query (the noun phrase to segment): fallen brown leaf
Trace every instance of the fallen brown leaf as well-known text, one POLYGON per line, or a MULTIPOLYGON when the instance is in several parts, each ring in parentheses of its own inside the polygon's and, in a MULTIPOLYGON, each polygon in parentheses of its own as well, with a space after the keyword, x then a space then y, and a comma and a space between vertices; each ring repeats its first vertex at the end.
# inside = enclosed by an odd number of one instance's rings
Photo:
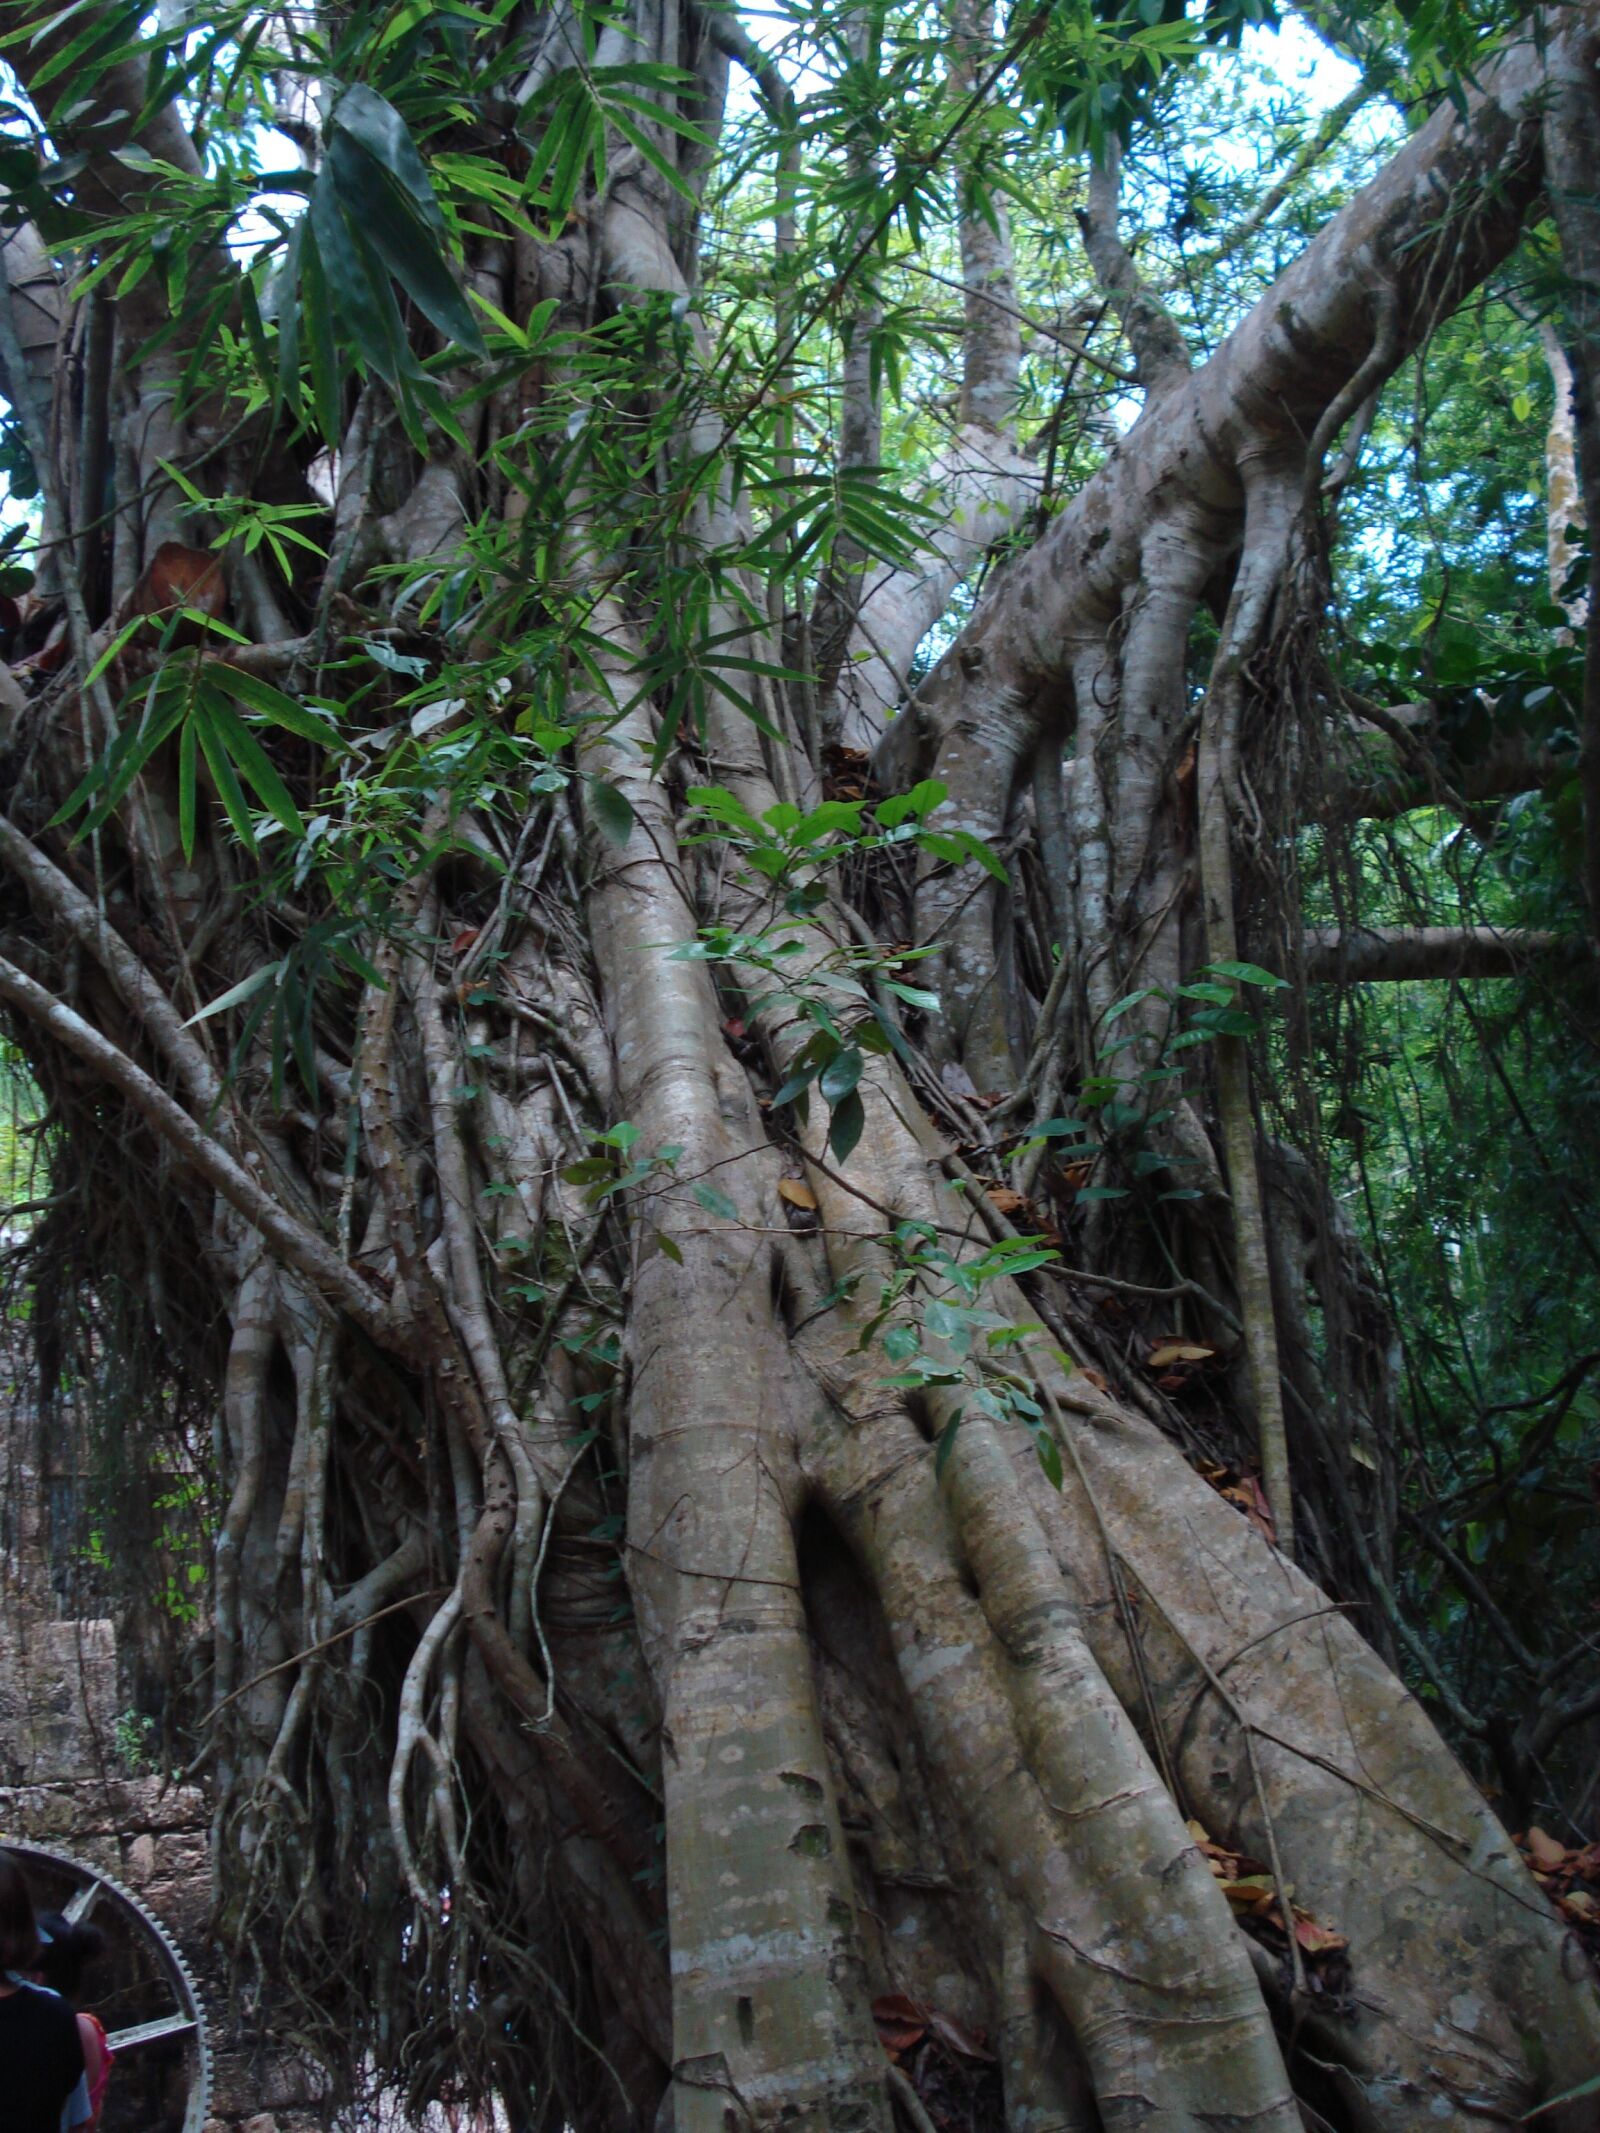
POLYGON ((1348 1944, 1346 1937, 1318 1923, 1312 1918, 1297 1913, 1295 1920, 1295 1938, 1304 1951, 1313 1955, 1345 1948, 1348 1944))
POLYGON ((1538 1826, 1533 1826, 1527 1833, 1525 1848, 1535 1867, 1543 1872, 1553 1872, 1566 1865, 1567 1849, 1538 1826))
POLYGON ((1191 1342, 1170 1341, 1156 1344, 1148 1359, 1150 1368, 1162 1369, 1176 1363, 1198 1363, 1213 1359, 1217 1352, 1213 1346, 1191 1342))

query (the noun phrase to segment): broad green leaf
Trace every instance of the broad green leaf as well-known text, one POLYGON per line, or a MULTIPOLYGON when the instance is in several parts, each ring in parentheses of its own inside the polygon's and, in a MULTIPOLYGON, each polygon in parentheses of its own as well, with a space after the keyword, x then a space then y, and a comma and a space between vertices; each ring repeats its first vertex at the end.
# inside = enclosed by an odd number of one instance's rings
POLYGON ((331 130, 336 135, 342 131, 383 169, 410 201, 418 216, 442 238, 446 227, 430 179, 403 118, 391 104, 366 85, 350 87, 332 111, 331 130))
POLYGON ((618 787, 599 777, 593 777, 587 782, 590 808, 597 825, 608 841, 619 848, 626 845, 633 832, 635 817, 631 803, 618 787))
POLYGON ((1208 963, 1204 968, 1220 976, 1231 978, 1239 982, 1274 989, 1287 989, 1288 981, 1253 963, 1246 961, 1220 960, 1208 963))
POLYGON ((864 1109, 859 1095, 854 1089, 832 1108, 829 1127, 829 1147, 836 1161, 842 1164, 846 1162, 860 1140, 865 1121, 864 1109))
POLYGON ((439 332, 480 358, 488 353, 479 327, 468 301, 454 278, 445 253, 442 224, 422 214, 412 193, 350 133, 336 128, 330 142, 327 166, 346 214, 384 264, 439 332))
POLYGON ((894 828, 909 820, 923 821, 947 796, 947 787, 938 780, 921 780, 905 794, 892 796, 878 804, 875 811, 879 821, 885 828, 894 828))
POLYGON ((1041 1468, 1055 1489, 1061 1490, 1064 1483, 1064 1474, 1060 1450, 1053 1436, 1046 1429, 1038 1428, 1033 1432, 1034 1444, 1041 1468))
POLYGON ((313 192, 308 218, 328 288, 364 362, 395 390, 403 379, 414 375, 416 368, 391 291, 388 275, 345 214, 334 183, 331 164, 324 164, 313 192))
POLYGON ((937 1440, 934 1463, 936 1478, 941 1477, 954 1448, 962 1413, 959 1406, 952 1414, 937 1440))
POLYGON ((1152 989, 1146 986, 1124 996, 1106 1010, 1103 1021, 1106 1025, 1116 1020, 1146 999, 1152 997, 1152 989))
MULTIPOLYGON (((319 247, 312 229, 306 228, 301 235, 296 254, 300 270, 300 287, 292 302, 296 322, 304 319, 313 402, 319 432, 330 451, 337 450, 342 436, 341 377, 334 331, 334 307, 319 247)), ((292 338, 283 345, 293 348, 292 338)))
POLYGON ((860 1080, 863 1068, 863 1059, 859 1049, 851 1047, 839 1051, 823 1070, 818 1085, 824 1100, 832 1107, 838 1106, 855 1091, 860 1080))
POLYGON ((819 1070, 818 1065, 812 1064, 798 1069, 785 1080, 773 1097, 773 1105, 780 1108, 793 1102, 806 1091, 817 1077, 819 1070))

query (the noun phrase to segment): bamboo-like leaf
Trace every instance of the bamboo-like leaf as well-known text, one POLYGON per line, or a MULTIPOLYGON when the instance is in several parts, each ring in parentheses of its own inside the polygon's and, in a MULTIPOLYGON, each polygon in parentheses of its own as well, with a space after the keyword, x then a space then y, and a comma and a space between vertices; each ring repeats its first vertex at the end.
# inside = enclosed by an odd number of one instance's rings
POLYGON ((337 751, 345 746, 329 718, 309 709, 264 680, 226 662, 217 662, 210 668, 210 679, 227 691, 234 701, 270 722, 318 746, 337 751))
POLYGON ((222 1013, 252 997, 265 986, 280 980, 286 967, 285 961, 280 961, 260 967, 188 1018, 183 1027, 187 1028, 222 1013))
POLYGON ((238 283, 241 314, 246 339, 262 386, 272 399, 274 412, 279 402, 279 379, 266 338, 264 325, 254 284, 249 273, 244 273, 238 283))
POLYGON ((192 720, 184 722, 179 739, 179 819, 180 840, 186 864, 192 861, 196 837, 196 782, 197 760, 196 738, 192 720))
POLYGON ((423 213, 412 190, 352 134, 336 127, 329 148, 327 168, 343 209, 379 258, 441 334, 482 358, 488 354, 477 322, 447 263, 442 224, 430 190, 425 194, 433 214, 423 213))
POLYGON ((113 10, 109 17, 93 14, 89 25, 30 74, 29 93, 36 96, 54 80, 68 74, 76 75, 86 87, 119 61, 140 48, 137 33, 145 11, 139 0, 113 10))
POLYGON ((84 678, 83 686, 87 690, 104 673, 124 647, 143 625, 145 620, 144 614, 135 616, 120 629, 98 656, 84 678))
POLYGON ((398 389, 402 378, 415 370, 386 272, 371 254, 343 211, 329 164, 319 174, 309 213, 313 233, 330 291, 365 363, 393 388, 398 389))
POLYGON ((301 285, 297 315, 304 317, 308 329, 306 337, 317 426, 330 451, 337 450, 342 432, 340 372, 333 328, 333 304, 318 246, 311 231, 306 231, 300 251, 301 285))
POLYGON ((207 685, 202 700, 213 731, 257 799, 290 834, 298 838, 305 835, 305 824, 281 777, 251 731, 214 687, 207 685))
POLYGON ((334 109, 330 127, 335 136, 342 131, 389 174, 411 202, 419 216, 442 238, 446 226, 424 165, 400 112, 369 87, 359 84, 347 90, 334 109))
POLYGON ((285 255, 267 290, 267 314, 275 317, 278 328, 277 400, 298 420, 301 410, 299 351, 303 257, 307 235, 307 220, 303 216, 296 224, 286 246, 285 255))
POLYGON ((250 813, 237 775, 227 749, 216 730, 210 706, 202 702, 196 705, 191 721, 231 825, 241 844, 254 856, 258 848, 250 813))

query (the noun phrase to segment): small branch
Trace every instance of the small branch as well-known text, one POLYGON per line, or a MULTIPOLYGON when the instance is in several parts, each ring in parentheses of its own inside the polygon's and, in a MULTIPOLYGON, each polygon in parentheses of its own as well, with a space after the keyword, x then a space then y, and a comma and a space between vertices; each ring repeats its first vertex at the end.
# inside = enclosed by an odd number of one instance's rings
POLYGON ((794 108, 793 92, 772 54, 759 45, 735 15, 721 7, 706 9, 703 18, 712 43, 746 72, 754 83, 771 118, 781 124, 792 123, 794 108))
MULTIPOLYGON (((1050 324, 989 288, 985 288, 979 297, 983 304, 1016 321, 1019 326, 1059 347, 1106 378, 1125 386, 1137 386, 1140 381, 1137 374, 1094 354, 1087 344, 1059 327, 1050 324)), ((918 259, 908 257, 896 261, 897 271, 911 274, 958 293, 965 293, 965 284, 951 276, 938 272, 918 259)))
POLYGON ((1478 1609, 1515 1664, 1531 1679, 1536 1679, 1540 1671, 1538 1664, 1481 1582, 1457 1553, 1424 1520, 1408 1509, 1402 1508, 1401 1519, 1446 1569, 1465 1598, 1478 1609))
POLYGON ((900 2067, 891 2064, 887 2071, 888 2086, 894 2099, 902 2108, 916 2133, 937 2133, 937 2128, 909 2078, 900 2067))
POLYGON ((1090 264, 1100 285, 1112 303, 1135 358, 1140 383, 1150 392, 1190 375, 1191 353, 1174 319, 1144 279, 1118 231, 1121 184, 1121 148, 1115 141, 1108 143, 1105 161, 1094 165, 1089 177, 1088 205, 1077 217, 1090 264))
POLYGON ((1280 177, 1229 230, 1208 247, 1198 260, 1188 261, 1190 273, 1209 270, 1247 243, 1289 198, 1299 180, 1322 159, 1366 104, 1383 91, 1383 82, 1374 72, 1365 71, 1353 91, 1327 112, 1313 136, 1291 160, 1280 177))
POLYGON ((321 1654, 364 1630, 402 1610, 445 1597, 450 1588, 437 1587, 409 1594, 334 1630, 330 1634, 256 1674, 211 1706, 198 1721, 197 1730, 203 1729, 228 1705, 264 1682, 321 1654))

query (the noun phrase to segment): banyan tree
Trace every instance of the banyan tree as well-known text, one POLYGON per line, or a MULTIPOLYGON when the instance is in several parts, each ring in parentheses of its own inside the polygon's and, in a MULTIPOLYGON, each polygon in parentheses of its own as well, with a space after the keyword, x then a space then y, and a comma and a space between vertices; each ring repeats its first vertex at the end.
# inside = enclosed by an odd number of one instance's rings
POLYGON ((1600 897, 1599 603, 1583 604, 1584 498, 1595 498, 1597 9, 1311 11, 1362 81, 1188 258, 1205 298, 1147 242, 1162 140, 1202 125, 1270 7, 861 0, 773 15, 712 0, 363 0, 290 7, 9 0, 0 344, 12 506, 0 689, 0 1004, 44 1109, 49 1169, 24 1255, 44 1423, 96 1386, 110 1535, 138 1522, 162 1571, 171 1724, 214 1796, 219 1925, 247 2006, 350 2083, 366 2072, 556 2129, 1381 2127, 1592 2124, 1600 2018, 1590 1957, 1507 1833, 1560 1742, 1593 1718, 1592 1668, 1537 1671, 1484 1753, 1404 1596, 1404 1401, 1394 1311, 1305 1088, 1315 1020, 1359 983, 1473 981, 1535 966, 1585 1010, 1600 897), (1512 286, 1543 322, 1571 400, 1562 656, 1574 676, 1576 894, 1544 927, 1396 925, 1366 905, 1350 827, 1431 805, 1484 836, 1487 799, 1550 781, 1510 714, 1470 745, 1429 699, 1360 685, 1341 521, 1386 384, 1472 308, 1512 286), (1350 183, 1312 183, 1362 107, 1385 115, 1350 183), (180 1498, 210 1554, 174 1554, 180 1498))

